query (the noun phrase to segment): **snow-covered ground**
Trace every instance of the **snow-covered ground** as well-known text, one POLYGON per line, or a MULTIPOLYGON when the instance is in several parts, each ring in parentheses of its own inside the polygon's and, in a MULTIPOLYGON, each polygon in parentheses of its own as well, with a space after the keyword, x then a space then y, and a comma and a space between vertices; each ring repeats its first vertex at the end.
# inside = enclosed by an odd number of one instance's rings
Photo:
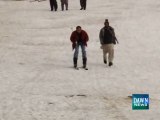
MULTIPOLYGON (((58 0, 59 8, 58 12, 50 12, 49 1, 38 2, 20 1, 14 1, 4 0, 0 2, 0 120, 159 120, 160 118, 160 30, 160 0, 88 0, 87 11, 80 11, 79 0, 69 0, 69 11, 60 11, 60 1, 58 0), (77 25, 81 25, 83 29, 88 32, 90 39, 87 50, 88 58, 88 64, 89 70, 87 71, 81 69, 78 71, 72 69, 72 58, 73 52, 71 48, 71 44, 69 38, 72 31, 77 25), (103 26, 104 21, 107 17, 110 21, 110 25, 114 27, 118 39, 120 44, 115 46, 115 55, 114 66, 110 68, 105 66, 102 59, 102 52, 98 37, 99 31, 103 26), (135 93, 148 93, 150 96, 150 110, 144 111, 133 111, 131 107, 131 99, 126 97, 135 93)), ((79 54, 79 66, 83 65, 79 54)))

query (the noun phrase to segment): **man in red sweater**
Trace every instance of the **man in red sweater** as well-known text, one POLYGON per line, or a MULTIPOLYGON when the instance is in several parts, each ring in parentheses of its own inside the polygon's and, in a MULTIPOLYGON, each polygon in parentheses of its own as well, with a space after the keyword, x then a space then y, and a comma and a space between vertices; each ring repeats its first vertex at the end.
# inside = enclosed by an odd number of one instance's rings
POLYGON ((77 68, 77 64, 79 49, 80 46, 82 50, 83 65, 83 68, 86 68, 87 62, 87 57, 85 47, 86 49, 87 43, 89 39, 88 35, 86 31, 82 30, 81 26, 77 26, 75 31, 72 32, 70 39, 72 43, 72 47, 74 51, 75 48, 75 50, 73 58, 74 68, 77 68))

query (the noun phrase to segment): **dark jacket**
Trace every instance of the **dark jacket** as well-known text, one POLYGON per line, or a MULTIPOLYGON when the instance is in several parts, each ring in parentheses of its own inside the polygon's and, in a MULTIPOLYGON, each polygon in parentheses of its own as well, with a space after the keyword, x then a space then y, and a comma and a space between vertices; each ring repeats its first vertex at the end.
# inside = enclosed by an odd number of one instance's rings
POLYGON ((105 44, 113 44, 111 43, 116 44, 116 41, 118 43, 117 39, 115 35, 114 29, 110 26, 108 27, 104 27, 101 29, 99 34, 100 42, 102 45, 105 44))
POLYGON ((71 42, 74 44, 76 44, 80 39, 82 43, 83 44, 87 46, 87 42, 89 39, 88 35, 83 29, 81 32, 81 36, 80 34, 81 38, 79 38, 79 36, 77 32, 78 31, 73 31, 70 37, 71 42))

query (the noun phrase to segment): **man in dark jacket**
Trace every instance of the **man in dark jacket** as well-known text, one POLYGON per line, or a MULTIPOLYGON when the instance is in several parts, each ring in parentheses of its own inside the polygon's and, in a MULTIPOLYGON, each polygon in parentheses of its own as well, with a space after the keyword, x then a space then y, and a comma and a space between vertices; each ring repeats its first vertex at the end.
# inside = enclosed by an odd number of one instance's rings
POLYGON ((109 23, 108 19, 106 19, 104 24, 105 26, 100 30, 99 39, 100 37, 100 42, 102 46, 101 47, 103 50, 103 59, 105 64, 107 64, 107 58, 106 54, 108 53, 109 66, 112 66, 113 65, 114 51, 114 44, 116 44, 116 41, 118 43, 117 39, 115 35, 114 29, 110 26, 109 27, 109 23))
POLYGON ((86 8, 87 0, 80 0, 81 9, 79 10, 86 10, 86 8))
POLYGON ((57 11, 58 5, 57 6, 57 1, 55 0, 50 0, 50 4, 51 10, 52 12, 54 8, 55 11, 57 11))
POLYGON ((61 0, 61 7, 63 12, 64 8, 64 4, 66 8, 67 11, 68 9, 68 0, 61 0))
POLYGON ((86 31, 82 30, 81 27, 82 26, 77 26, 75 31, 72 32, 70 39, 72 43, 72 47, 74 51, 75 48, 74 56, 73 59, 74 67, 77 68, 77 63, 79 50, 79 46, 81 47, 82 51, 83 64, 83 68, 86 68, 87 62, 87 57, 85 48, 86 48, 88 40, 89 40, 88 33, 87 35, 86 31))

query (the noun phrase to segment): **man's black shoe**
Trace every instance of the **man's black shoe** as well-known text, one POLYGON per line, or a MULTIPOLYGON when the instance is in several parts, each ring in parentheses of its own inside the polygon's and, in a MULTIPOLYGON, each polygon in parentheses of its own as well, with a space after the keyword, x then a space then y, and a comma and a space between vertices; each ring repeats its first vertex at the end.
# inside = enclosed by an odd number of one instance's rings
POLYGON ((112 66, 114 64, 111 62, 109 62, 109 66, 112 66))
POLYGON ((74 64, 74 68, 77 68, 77 66, 78 65, 74 64))

